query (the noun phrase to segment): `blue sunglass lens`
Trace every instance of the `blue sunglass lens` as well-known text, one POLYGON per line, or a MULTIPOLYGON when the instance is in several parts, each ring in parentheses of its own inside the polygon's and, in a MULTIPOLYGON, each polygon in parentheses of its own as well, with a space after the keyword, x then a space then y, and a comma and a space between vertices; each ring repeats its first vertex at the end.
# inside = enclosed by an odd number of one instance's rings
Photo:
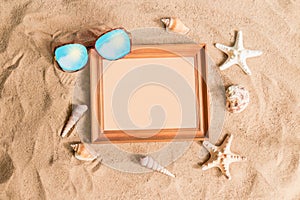
POLYGON ((68 44, 63 46, 59 47, 55 50, 55 58, 62 70, 66 71, 67 72, 71 72, 79 70, 83 68, 86 64, 88 60, 88 53, 86 47, 80 44, 68 44))
POLYGON ((130 53, 131 47, 131 42, 130 37, 126 32, 125 30, 121 29, 116 29, 104 34, 104 35, 98 38, 95 44, 95 47, 98 53, 104 58, 108 60, 116 60, 121 58, 125 56, 129 53, 130 53))

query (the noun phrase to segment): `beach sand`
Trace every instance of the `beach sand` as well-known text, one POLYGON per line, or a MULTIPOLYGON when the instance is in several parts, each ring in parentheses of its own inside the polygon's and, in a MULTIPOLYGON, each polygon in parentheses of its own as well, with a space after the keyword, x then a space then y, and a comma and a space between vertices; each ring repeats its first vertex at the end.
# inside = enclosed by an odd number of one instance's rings
POLYGON ((0 8, 0 199, 300 199, 300 153, 300 66, 300 1, 292 0, 226 1, 180 1, 176 0, 156 1, 139 0, 125 1, 118 0, 84 1, 69 0, 55 1, 27 0, 29 1, 1 1, 0 8), (245 48, 263 51, 263 56, 248 59, 247 63, 252 71, 252 76, 245 75, 237 65, 220 72, 225 85, 240 84, 246 87, 250 93, 251 102, 244 112, 237 114, 226 113, 224 125, 220 139, 230 132, 235 135, 231 149, 247 157, 247 162, 231 164, 232 181, 227 180, 216 167, 203 172, 197 163, 208 158, 208 154, 199 143, 193 143, 183 156, 167 167, 171 171, 177 175, 175 179, 156 173, 134 174, 117 171, 97 162, 82 162, 75 159, 69 146, 70 142, 79 138, 74 130, 69 138, 61 138, 59 135, 69 114, 72 101, 72 94, 77 75, 62 72, 55 67, 52 60, 51 44, 59 32, 71 32, 80 27, 103 23, 110 27, 124 27, 129 30, 144 27, 161 27, 160 18, 167 16, 177 16, 191 29, 188 36, 196 42, 207 44, 208 54, 218 65, 225 61, 227 56, 213 46, 216 42, 228 45, 233 44, 237 30, 243 30, 245 48), (199 151, 206 152, 199 155, 199 151))

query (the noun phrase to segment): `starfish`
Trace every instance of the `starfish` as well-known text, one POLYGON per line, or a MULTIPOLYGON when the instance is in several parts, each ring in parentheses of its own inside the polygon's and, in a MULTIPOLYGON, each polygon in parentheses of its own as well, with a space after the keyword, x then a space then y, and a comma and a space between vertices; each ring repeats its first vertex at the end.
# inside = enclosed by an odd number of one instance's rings
POLYGON ((227 135, 227 136, 223 142, 220 146, 216 146, 207 141, 203 141, 203 146, 208 150, 210 154, 210 158, 207 162, 202 165, 202 170, 206 170, 210 168, 217 167, 222 171, 223 175, 225 175, 227 179, 231 180, 231 176, 229 170, 229 165, 234 162, 238 162, 246 160, 246 157, 242 156, 236 154, 231 152, 230 148, 233 137, 232 135, 227 135))
POLYGON ((246 62, 247 57, 248 58, 260 56, 262 53, 262 51, 245 49, 243 46, 243 40, 242 31, 238 31, 235 43, 233 47, 229 47, 218 43, 215 44, 216 47, 228 55, 228 57, 226 61, 220 66, 220 70, 224 70, 235 64, 239 65, 244 72, 249 75, 251 75, 251 72, 246 62))

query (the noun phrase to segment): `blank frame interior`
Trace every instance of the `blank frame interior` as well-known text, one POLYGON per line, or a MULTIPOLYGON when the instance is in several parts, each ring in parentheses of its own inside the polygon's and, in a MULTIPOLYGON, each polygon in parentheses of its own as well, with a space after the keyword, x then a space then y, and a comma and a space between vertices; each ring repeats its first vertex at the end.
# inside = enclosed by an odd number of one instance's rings
POLYGON ((165 44, 163 45, 153 45, 133 46, 132 52, 122 59, 115 61, 111 61, 103 60, 93 49, 90 52, 91 110, 91 139, 92 143, 113 142, 142 142, 180 140, 188 140, 192 139, 201 140, 208 136, 206 134, 208 127, 208 102, 207 87, 205 82, 206 76, 206 59, 205 46, 196 44, 165 44))

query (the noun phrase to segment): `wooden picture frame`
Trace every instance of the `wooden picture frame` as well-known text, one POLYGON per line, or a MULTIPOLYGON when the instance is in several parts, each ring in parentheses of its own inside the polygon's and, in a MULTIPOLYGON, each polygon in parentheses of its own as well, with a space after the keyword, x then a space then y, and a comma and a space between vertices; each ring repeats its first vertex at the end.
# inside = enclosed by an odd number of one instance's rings
POLYGON ((163 44, 159 45, 141 45, 135 46, 133 45, 131 53, 121 59, 132 59, 141 58, 145 59, 160 58, 181 58, 188 57, 193 59, 194 86, 196 111, 196 127, 184 128, 177 127, 173 128, 160 129, 120 130, 107 130, 105 126, 104 103, 104 89, 105 87, 103 75, 103 65, 105 61, 97 54, 95 50, 90 50, 90 58, 89 62, 90 66, 90 91, 91 135, 91 143, 103 143, 112 142, 116 143, 145 142, 165 142, 173 140, 179 141, 182 140, 203 140, 208 137, 207 131, 209 126, 209 107, 208 90, 206 82, 207 72, 207 56, 204 44, 163 44), (137 136, 150 134, 150 137, 135 137, 135 133, 137 136), (156 135, 151 135, 154 131, 156 135), (130 134, 126 133, 130 130, 130 134))

